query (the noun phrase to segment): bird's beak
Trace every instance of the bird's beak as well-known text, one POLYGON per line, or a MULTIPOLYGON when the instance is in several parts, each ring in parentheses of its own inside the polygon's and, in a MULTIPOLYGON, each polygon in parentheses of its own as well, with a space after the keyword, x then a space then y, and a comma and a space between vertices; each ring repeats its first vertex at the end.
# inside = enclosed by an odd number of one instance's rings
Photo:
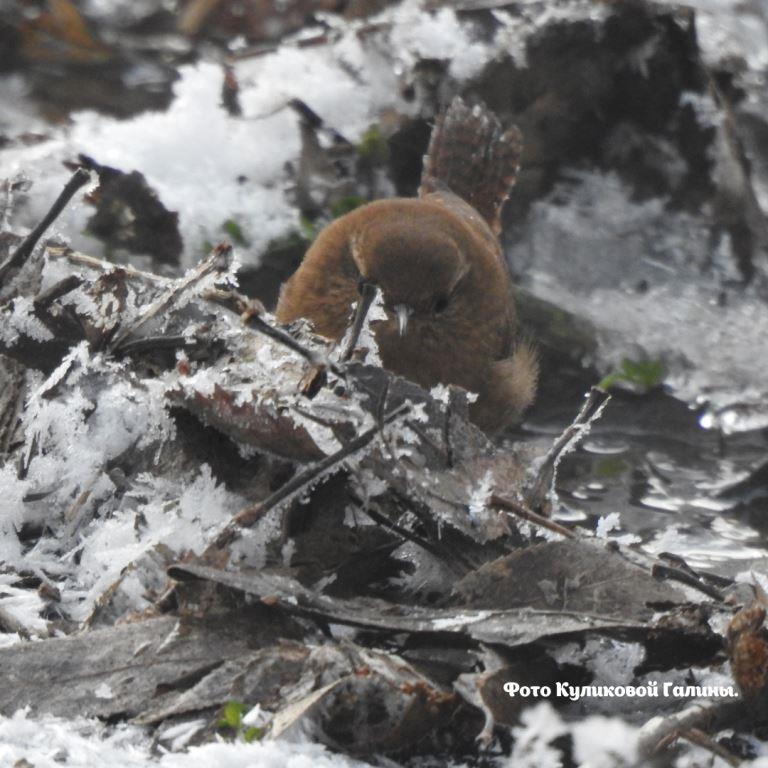
POLYGON ((393 307, 397 319, 399 336, 400 334, 401 338, 405 334, 407 327, 409 315, 411 314, 411 308, 403 304, 398 304, 393 307))

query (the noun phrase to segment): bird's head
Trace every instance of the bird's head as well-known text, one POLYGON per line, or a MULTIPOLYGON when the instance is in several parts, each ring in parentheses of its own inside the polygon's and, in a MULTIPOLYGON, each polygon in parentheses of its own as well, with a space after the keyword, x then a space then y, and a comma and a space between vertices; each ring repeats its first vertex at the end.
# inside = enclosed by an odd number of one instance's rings
POLYGON ((434 227, 419 225, 423 223, 405 221, 393 224, 390 220, 385 226, 371 226, 351 239, 351 253, 363 281, 371 283, 381 291, 385 309, 397 324, 400 335, 404 335, 411 320, 437 317, 450 311, 462 283, 469 271, 469 265, 458 244, 450 234, 434 227))

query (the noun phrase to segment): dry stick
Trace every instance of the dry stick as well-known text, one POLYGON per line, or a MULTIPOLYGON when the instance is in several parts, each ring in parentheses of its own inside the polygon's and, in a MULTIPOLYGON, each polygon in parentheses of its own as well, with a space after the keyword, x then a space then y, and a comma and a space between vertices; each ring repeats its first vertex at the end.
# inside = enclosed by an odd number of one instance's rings
POLYGON ((427 445, 434 451, 437 456, 444 456, 445 452, 433 441, 415 420, 411 419, 407 421, 407 426, 427 445))
POLYGON ((45 291, 37 295, 34 299, 34 305, 36 309, 45 309, 56 300, 79 288, 83 282, 82 278, 76 275, 70 275, 55 284, 45 291))
POLYGON ((390 520, 387 516, 368 505, 363 504, 361 499, 355 499, 363 512, 372 520, 383 528, 390 530, 405 540, 410 541, 435 557, 456 573, 462 578, 472 567, 470 566, 462 567, 446 553, 426 539, 390 520))
MULTIPOLYGON (((428 535, 439 541, 441 537, 440 532, 440 523, 433 514, 430 506, 421 500, 412 498, 405 492, 394 487, 390 489, 397 501, 425 527, 428 535), (434 529, 434 533, 430 531, 430 527, 434 529)), ((477 569, 480 565, 473 562, 453 547, 449 547, 442 545, 443 553, 440 557, 445 563, 447 558, 452 558, 454 562, 464 568, 464 573, 477 569)), ((465 509, 465 505, 461 504, 462 509, 465 509)))
POLYGON ((659 563, 655 563, 652 567, 651 572, 653 577, 659 579, 666 579, 684 584, 695 589, 719 602, 724 602, 724 596, 720 590, 700 580, 696 575, 682 569, 659 563))
POLYGON ((357 343, 367 315, 371 305, 376 296, 378 289, 373 284, 366 282, 362 282, 360 288, 361 295, 358 302, 354 318, 348 343, 341 356, 341 361, 345 362, 349 361, 357 343))
POLYGON ((722 759, 730 765, 735 767, 740 765, 742 761, 732 753, 720 744, 716 742, 704 732, 697 728, 692 728, 687 730, 680 732, 679 736, 693 744, 701 747, 722 759))
POLYGON ((556 440, 539 467, 533 481, 526 490, 525 495, 526 502, 531 509, 541 508, 553 483, 556 465, 562 454, 571 446, 572 442, 580 437, 584 428, 598 417, 611 397, 606 391, 594 386, 590 391, 584 404, 575 419, 556 440))
POLYGON ((695 570, 688 564, 684 558, 674 553, 668 552, 660 552, 657 557, 660 561, 664 561, 670 566, 683 571, 712 587, 719 588, 730 588, 733 584, 733 580, 707 571, 695 570))
POLYGON ((172 283, 174 279, 137 269, 129 265, 115 263, 98 259, 65 246, 49 246, 45 249, 48 256, 55 259, 64 258, 73 264, 86 267, 103 273, 107 273, 119 270, 125 273, 126 277, 143 280, 147 282, 164 285, 172 283))
POLYGON ((305 410, 298 406, 292 404, 291 410, 303 417, 323 427, 333 430, 339 426, 338 422, 323 418, 314 414, 309 411, 305 410))
POLYGON ((121 346, 120 350, 122 354, 127 355, 138 354, 149 351, 184 349, 192 349, 201 346, 202 342, 196 340, 192 340, 180 335, 172 336, 152 336, 124 342, 121 346))
POLYGON ((542 527, 571 539, 579 538, 574 532, 551 520, 534 512, 520 502, 495 495, 492 495, 489 500, 490 506, 508 512, 529 522, 542 527))
POLYGON ((286 331, 272 326, 260 316, 263 309, 259 303, 248 299, 236 291, 209 290, 201 294, 202 298, 217 304, 241 316, 243 323, 252 330, 263 334, 295 352, 313 365, 328 367, 338 378, 345 379, 346 375, 343 369, 329 361, 323 356, 305 347, 286 331))
MULTIPOLYGON (((376 425, 346 444, 341 449, 299 473, 266 499, 243 509, 231 519, 204 552, 204 557, 229 545, 238 538, 242 530, 252 527, 268 512, 289 497, 304 490, 318 477, 370 443, 380 430, 380 425, 376 425)), ((411 408, 406 404, 402 404, 384 417, 384 424, 391 423, 408 412, 411 408)))
POLYGON ((652 759, 663 752, 680 734, 693 729, 704 730, 714 733, 724 729, 738 726, 749 713, 751 708, 743 700, 706 705, 696 704, 678 713, 648 721, 641 729, 637 745, 639 755, 643 758, 652 759))
POLYGON ((213 248, 210 254, 188 275, 172 284, 165 293, 152 303, 133 324, 122 329, 116 334, 111 343, 112 350, 117 350, 127 338, 133 335, 149 321, 170 307, 184 291, 213 272, 222 268, 230 256, 232 249, 231 244, 221 243, 213 248))
POLYGON ((40 239, 47 229, 57 218, 78 190, 91 180, 90 173, 83 168, 78 168, 74 173, 48 212, 22 243, 0 268, 0 286, 4 281, 10 269, 21 267, 28 259, 40 239))

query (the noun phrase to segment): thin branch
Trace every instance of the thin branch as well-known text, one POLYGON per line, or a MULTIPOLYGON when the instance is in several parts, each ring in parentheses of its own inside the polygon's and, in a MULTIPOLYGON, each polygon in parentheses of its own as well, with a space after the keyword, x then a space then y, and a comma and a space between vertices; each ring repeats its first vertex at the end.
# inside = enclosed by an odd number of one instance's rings
POLYGON ((197 340, 192 340, 180 335, 172 336, 156 336, 146 337, 124 342, 120 348, 120 352, 125 355, 139 354, 144 352, 164 350, 185 349, 189 350, 202 346, 202 342, 197 340))
POLYGON ((139 279, 154 284, 167 285, 173 283, 173 279, 137 269, 129 265, 123 264, 116 264, 112 262, 101 260, 83 253, 75 251, 65 246, 55 246, 49 245, 46 249, 46 254, 51 258, 56 259, 63 258, 76 265, 83 266, 104 273, 109 273, 119 268, 128 278, 139 279))
POLYGON ((525 501, 531 509, 541 509, 553 485, 557 465, 562 456, 578 442, 584 434, 587 427, 600 416, 605 406, 610 399, 610 395, 604 390, 594 386, 590 391, 584 404, 574 420, 555 441, 552 447, 541 463, 532 482, 525 491, 525 501))
POLYGON ((524 504, 517 501, 496 495, 492 495, 489 500, 489 506, 503 510, 529 522, 559 534, 567 538, 574 539, 579 537, 574 532, 551 520, 534 512, 524 504))
POLYGON ((701 581, 695 574, 682 569, 659 563, 655 563, 652 567, 651 573, 654 578, 661 579, 666 579, 679 582, 695 589, 719 602, 724 602, 724 597, 721 591, 714 587, 701 581))
POLYGON ((437 456, 445 456, 445 451, 433 441, 415 420, 409 419, 406 424, 413 432, 417 434, 420 439, 434 451, 437 456))
POLYGON ((741 760, 732 753, 701 730, 697 728, 691 728, 681 732, 679 736, 693 744, 703 748, 712 754, 722 759, 731 766, 735 767, 741 765, 741 760))
MULTIPOLYGON (((464 573, 477 569, 480 564, 473 562, 455 547, 446 545, 441 534, 441 523, 436 517, 431 507, 420 500, 412 498, 408 493, 399 490, 395 487, 391 487, 390 491, 402 507, 416 518, 424 527, 434 546, 441 548, 444 554, 439 558, 444 561, 449 559, 464 568, 464 573)), ((458 529, 454 529, 459 535, 464 536, 458 529)))
POLYGON ((37 295, 34 299, 34 305, 36 309, 43 309, 47 307, 56 300, 79 288, 83 283, 83 279, 76 275, 70 275, 58 282, 45 291, 37 295))
POLYGON ((90 173, 83 168, 78 168, 74 173, 48 212, 21 244, 0 268, 0 286, 4 282, 8 272, 12 269, 21 267, 28 259, 42 236, 48 228, 58 217, 77 191, 90 181, 91 177, 90 173))
POLYGON ((345 372, 338 366, 329 361, 326 357, 311 350, 304 346, 288 333, 267 323, 260 314, 264 311, 260 303, 250 300, 236 291, 208 290, 201 294, 201 297, 240 315, 244 324, 252 330, 263 334, 295 352, 313 365, 320 367, 326 367, 340 378, 345 379, 345 372))
POLYGON ((222 243, 213 248, 210 254, 193 270, 185 277, 173 283, 163 295, 150 304, 138 319, 131 325, 122 329, 116 334, 111 343, 112 350, 119 349, 126 339, 133 335, 148 322, 170 307, 179 297, 182 293, 212 273, 223 268, 231 254, 232 248, 230 244, 222 243))
POLYGON ((346 362, 350 360, 353 353, 361 332, 370 307, 376 296, 378 289, 372 284, 365 281, 361 283, 360 292, 361 294, 357 306, 354 319, 352 324, 350 336, 347 345, 340 358, 342 362, 346 362))
POLYGON ((730 588, 734 583, 732 579, 720 576, 716 574, 700 570, 694 570, 686 561, 682 556, 669 552, 659 552, 657 558, 674 567, 684 571, 690 574, 704 583, 716 588, 730 588))
MULTIPOLYGON (((205 551, 204 557, 229 545, 239 537, 242 530, 253 527, 265 514, 288 498, 306 490, 312 482, 329 470, 339 465, 346 459, 369 444, 380 431, 380 426, 376 425, 367 430, 337 451, 299 473, 263 501, 245 508, 236 514, 224 527, 205 551)), ((389 424, 407 413, 410 409, 407 404, 402 404, 387 415, 384 420, 384 424, 389 424)))
POLYGON ((679 712, 661 717, 655 717, 641 728, 637 746, 639 755, 644 758, 652 759, 664 752, 679 735, 693 730, 708 731, 714 733, 727 728, 744 726, 759 703, 747 703, 741 700, 719 702, 715 704, 694 704, 679 712))
POLYGON ((473 568, 467 564, 460 564, 446 552, 426 539, 392 521, 385 515, 369 505, 363 504, 361 500, 354 497, 363 513, 383 528, 391 531, 404 539, 413 543, 438 559, 461 578, 473 568))

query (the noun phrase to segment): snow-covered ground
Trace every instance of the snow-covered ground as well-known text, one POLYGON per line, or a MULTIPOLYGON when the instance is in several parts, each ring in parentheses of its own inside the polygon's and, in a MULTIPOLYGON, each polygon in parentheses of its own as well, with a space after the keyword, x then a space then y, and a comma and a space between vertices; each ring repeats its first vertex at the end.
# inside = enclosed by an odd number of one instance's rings
POLYGON ((147 734, 141 729, 130 725, 106 726, 97 720, 80 720, 72 721, 51 717, 32 718, 22 709, 12 717, 0 719, 0 764, 5 768, 31 766, 38 768, 103 768, 108 765, 117 768, 196 768, 200 766, 207 768, 315 768, 363 768, 366 764, 328 752, 323 746, 306 742, 293 744, 284 742, 265 741, 248 744, 244 742, 219 742, 192 748, 185 752, 153 752, 147 734))

